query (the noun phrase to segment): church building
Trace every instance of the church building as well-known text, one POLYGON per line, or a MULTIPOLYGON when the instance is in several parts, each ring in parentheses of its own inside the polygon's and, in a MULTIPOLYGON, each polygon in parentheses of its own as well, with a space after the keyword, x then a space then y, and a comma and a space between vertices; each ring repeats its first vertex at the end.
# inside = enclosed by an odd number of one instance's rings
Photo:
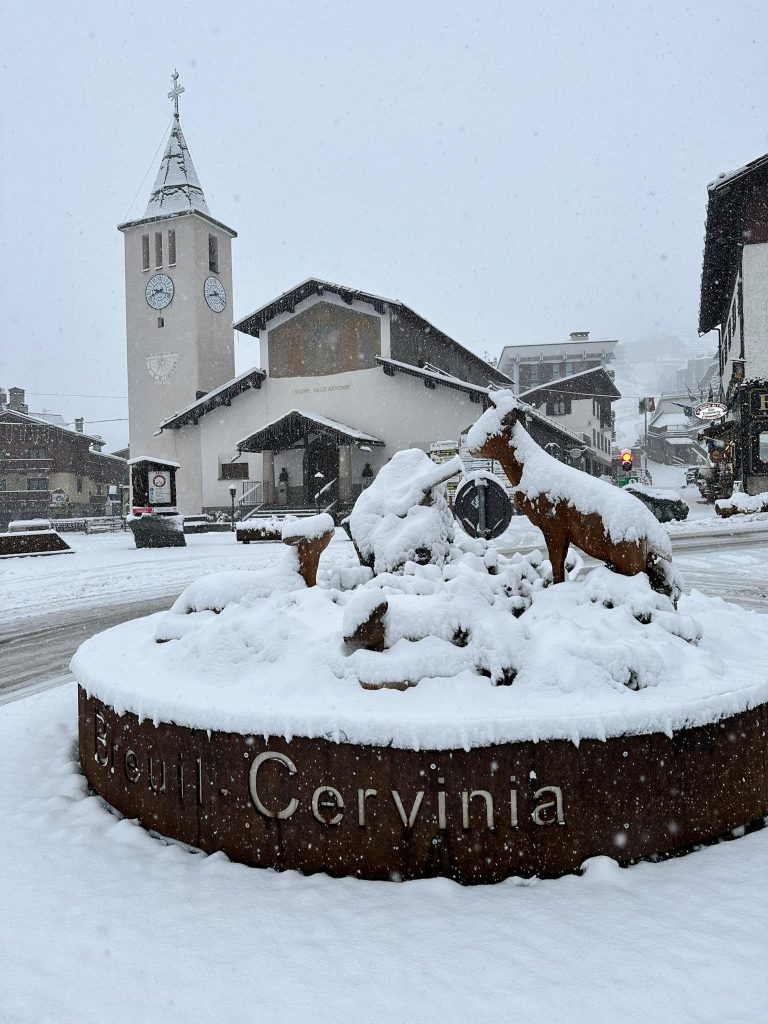
MULTIPOLYGON (((177 489, 179 507, 184 514, 229 507, 232 484, 243 515, 254 508, 323 507, 342 513, 395 451, 459 439, 488 403, 488 388, 512 387, 512 380, 425 320, 404 303, 316 278, 306 280, 234 322, 234 329, 260 339, 260 366, 235 376, 232 318, 231 242, 237 233, 211 215, 180 124, 177 102, 182 91, 174 74, 174 115, 170 138, 143 218, 120 225, 125 241, 130 457, 152 456, 178 462, 177 489)), ((574 435, 563 430, 563 447, 572 447, 574 435)), ((557 427, 550 424, 548 438, 559 436, 557 427)))

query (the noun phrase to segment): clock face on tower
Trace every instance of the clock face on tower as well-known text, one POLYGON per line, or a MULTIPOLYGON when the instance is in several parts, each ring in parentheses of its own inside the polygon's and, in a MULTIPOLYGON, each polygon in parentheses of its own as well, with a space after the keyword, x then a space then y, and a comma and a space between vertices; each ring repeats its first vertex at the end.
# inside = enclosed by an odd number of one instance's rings
POLYGON ((226 305, 226 292, 224 287, 218 279, 210 275, 204 282, 204 295, 207 305, 215 312, 222 312, 226 305))
POLYGON ((164 308, 169 305, 173 298, 174 292, 174 286, 172 280, 168 275, 163 274, 159 274, 154 276, 148 281, 145 292, 147 303, 153 308, 158 310, 164 308))

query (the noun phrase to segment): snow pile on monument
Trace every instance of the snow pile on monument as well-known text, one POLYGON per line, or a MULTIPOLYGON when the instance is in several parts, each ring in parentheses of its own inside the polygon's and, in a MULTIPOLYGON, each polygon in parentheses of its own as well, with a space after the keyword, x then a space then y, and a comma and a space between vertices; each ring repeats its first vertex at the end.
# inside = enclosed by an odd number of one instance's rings
MULTIPOLYGON (((329 737, 350 742, 441 749, 550 738, 584 739, 673 729, 714 721, 754 705, 768 695, 768 635, 763 618, 700 595, 683 598, 679 612, 669 597, 654 590, 646 572, 623 576, 600 566, 582 578, 583 562, 576 556, 565 566, 563 583, 553 584, 553 565, 539 553, 506 557, 488 542, 455 535, 442 484, 460 468, 459 460, 438 467, 419 450, 398 453, 356 504, 348 526, 362 565, 317 571, 333 524, 327 515, 286 524, 282 562, 264 570, 220 573, 194 582, 167 613, 119 626, 85 643, 71 663, 79 684, 120 712, 202 728, 267 735, 329 737), (724 662, 723 635, 739 636, 741 658, 724 662)), ((518 423, 528 494, 543 485, 588 513, 596 507, 619 537, 667 536, 640 502, 609 486, 606 507, 593 505, 597 481, 559 464, 549 481, 537 446, 525 449, 527 434, 518 423)), ((515 400, 504 395, 474 429, 474 444, 496 428, 515 400)))
POLYGON ((410 449, 395 453, 390 461, 380 471, 369 487, 361 493, 348 520, 349 531, 362 565, 372 567, 375 573, 400 571, 409 560, 425 564, 443 565, 448 558, 450 545, 454 538, 454 521, 441 484, 462 471, 462 464, 458 456, 446 464, 436 465, 421 449, 410 449))

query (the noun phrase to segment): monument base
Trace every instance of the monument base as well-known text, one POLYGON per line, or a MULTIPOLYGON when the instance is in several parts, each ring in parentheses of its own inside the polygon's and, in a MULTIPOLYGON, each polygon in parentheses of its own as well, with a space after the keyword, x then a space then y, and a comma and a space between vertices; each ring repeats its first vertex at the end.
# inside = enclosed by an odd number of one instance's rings
POLYGON ((133 713, 122 714, 79 688, 80 761, 91 788, 117 810, 147 828, 208 852, 223 851, 233 860, 254 866, 375 879, 401 880, 443 876, 464 884, 497 882, 510 876, 555 877, 578 870, 586 859, 604 854, 622 863, 681 852, 761 819, 768 810, 768 705, 764 704, 712 723, 674 732, 611 737, 605 740, 514 742, 470 749, 418 750, 334 742, 330 739, 244 735, 141 720, 133 713))

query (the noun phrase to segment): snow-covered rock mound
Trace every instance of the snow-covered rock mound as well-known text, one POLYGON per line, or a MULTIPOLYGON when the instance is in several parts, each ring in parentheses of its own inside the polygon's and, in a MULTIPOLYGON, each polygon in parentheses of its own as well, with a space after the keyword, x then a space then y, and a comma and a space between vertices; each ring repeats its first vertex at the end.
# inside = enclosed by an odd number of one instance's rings
POLYGON ((436 465, 421 449, 409 449, 396 453, 380 471, 370 486, 360 495, 348 520, 350 533, 363 565, 372 567, 376 573, 401 571, 407 561, 440 565, 445 564, 454 535, 454 519, 446 500, 442 483, 463 470, 458 456, 446 464, 436 465))

